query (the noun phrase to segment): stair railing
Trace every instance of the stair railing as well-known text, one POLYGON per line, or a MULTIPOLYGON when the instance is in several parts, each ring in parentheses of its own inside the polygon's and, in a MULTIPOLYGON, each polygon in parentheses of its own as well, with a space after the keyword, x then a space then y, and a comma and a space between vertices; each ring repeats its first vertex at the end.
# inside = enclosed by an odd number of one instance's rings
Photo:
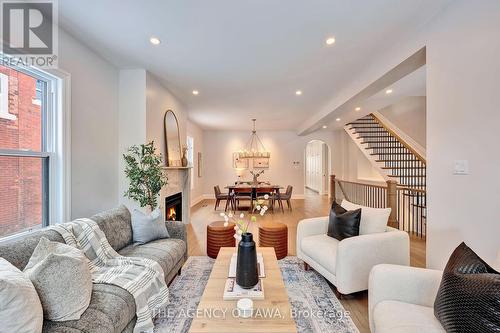
POLYGON ((367 183, 347 181, 336 179, 335 175, 330 175, 330 197, 338 202, 344 199, 359 205, 376 208, 391 208, 391 214, 389 218, 389 226, 415 234, 421 237, 425 237, 426 231, 426 191, 422 189, 418 189, 399 185, 393 180, 389 180, 386 185, 376 185, 367 183))

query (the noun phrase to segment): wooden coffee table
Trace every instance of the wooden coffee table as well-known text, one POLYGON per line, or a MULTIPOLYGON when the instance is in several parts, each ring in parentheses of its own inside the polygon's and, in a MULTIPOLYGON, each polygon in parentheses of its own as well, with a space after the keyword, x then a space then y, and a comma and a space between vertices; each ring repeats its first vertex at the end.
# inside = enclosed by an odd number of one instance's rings
POLYGON ((263 277, 265 300, 254 300, 254 317, 245 319, 232 315, 233 312, 237 313, 236 306, 237 301, 223 301, 223 292, 228 273, 231 256, 236 252, 236 248, 222 247, 219 253, 197 309, 197 314, 193 320, 189 332, 195 333, 200 332, 225 333, 264 332, 275 333, 296 332, 296 324, 291 315, 291 309, 279 266, 275 254, 274 248, 258 248, 257 251, 263 254, 266 278, 263 277), (264 314, 274 314, 269 316, 264 314))

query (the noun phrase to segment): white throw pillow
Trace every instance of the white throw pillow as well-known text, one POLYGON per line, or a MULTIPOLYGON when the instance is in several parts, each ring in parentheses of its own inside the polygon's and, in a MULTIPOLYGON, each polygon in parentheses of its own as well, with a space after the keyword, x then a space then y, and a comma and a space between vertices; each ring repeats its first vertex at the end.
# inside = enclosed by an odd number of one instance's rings
POLYGON ((92 279, 89 266, 89 261, 82 251, 69 245, 57 242, 53 242, 42 236, 30 259, 24 271, 30 279, 34 286, 39 296, 42 306, 45 318, 54 321, 59 321, 78 320, 88 307, 91 299, 92 287, 92 279))
POLYGON ((391 208, 375 208, 367 207, 355 204, 350 202, 346 200, 343 200, 341 205, 344 209, 349 210, 353 210, 361 208, 361 213, 360 230, 359 235, 385 232, 387 227, 388 220, 391 212, 391 208))
POLYGON ((43 320, 43 312, 41 303, 37 293, 30 279, 22 272, 3 258, 0 258, 0 332, 31 333, 38 333, 42 332, 43 320))

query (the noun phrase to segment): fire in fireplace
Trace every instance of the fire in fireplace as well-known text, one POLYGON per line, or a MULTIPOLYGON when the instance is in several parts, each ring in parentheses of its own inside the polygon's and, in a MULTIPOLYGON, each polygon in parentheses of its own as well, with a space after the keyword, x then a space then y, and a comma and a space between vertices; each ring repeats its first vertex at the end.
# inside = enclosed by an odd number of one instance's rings
POLYGON ((180 193, 174 194, 165 198, 165 213, 166 221, 180 221, 182 218, 182 193, 178 192, 180 193))

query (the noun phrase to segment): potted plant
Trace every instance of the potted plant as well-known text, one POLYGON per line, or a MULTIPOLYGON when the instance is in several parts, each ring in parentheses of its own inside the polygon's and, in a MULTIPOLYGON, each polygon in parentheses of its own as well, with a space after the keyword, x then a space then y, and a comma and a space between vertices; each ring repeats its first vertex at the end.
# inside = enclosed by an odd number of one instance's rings
MULTIPOLYGON (((257 217, 253 214, 248 221, 244 220, 245 216, 244 213, 239 214, 239 218, 235 218, 232 213, 226 214, 221 212, 221 215, 225 221, 224 226, 228 226, 231 219, 235 224, 235 234, 234 236, 238 242, 238 248, 236 270, 236 283, 240 286, 247 289, 253 287, 257 284, 259 279, 257 265, 256 245, 253 239, 253 235, 249 231, 250 224, 257 221, 257 217)), ((263 204, 264 201, 258 200, 254 212, 257 210, 262 217, 269 208, 263 204)), ((264 199, 268 200, 269 196, 265 194, 264 199)))
POLYGON ((152 141, 146 144, 131 146, 123 157, 125 161, 125 173, 130 182, 128 190, 124 193, 126 197, 138 201, 140 207, 148 207, 152 212, 158 205, 158 196, 163 186, 167 184, 167 178, 162 169, 163 162, 161 154, 156 154, 156 150, 152 141))

